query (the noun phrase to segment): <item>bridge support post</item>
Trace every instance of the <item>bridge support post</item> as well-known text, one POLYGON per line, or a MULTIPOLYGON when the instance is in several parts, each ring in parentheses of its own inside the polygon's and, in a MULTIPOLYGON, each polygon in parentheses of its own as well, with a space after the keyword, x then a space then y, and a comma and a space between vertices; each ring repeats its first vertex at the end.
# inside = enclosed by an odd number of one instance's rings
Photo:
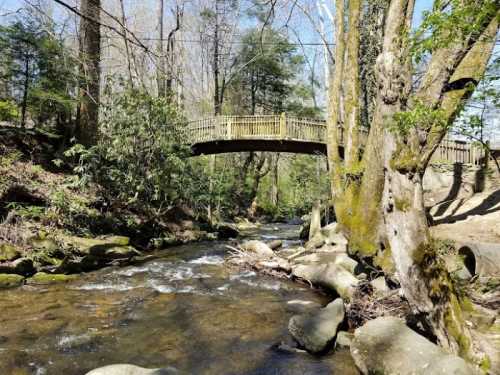
POLYGON ((285 112, 282 112, 280 116, 280 122, 279 120, 280 128, 280 138, 284 139, 286 136, 286 116, 285 112))

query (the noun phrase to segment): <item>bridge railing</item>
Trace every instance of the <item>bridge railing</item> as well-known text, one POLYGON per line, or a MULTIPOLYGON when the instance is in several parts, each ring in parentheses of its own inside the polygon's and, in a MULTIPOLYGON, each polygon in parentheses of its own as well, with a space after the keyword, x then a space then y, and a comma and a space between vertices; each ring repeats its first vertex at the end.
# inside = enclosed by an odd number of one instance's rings
MULTIPOLYGON (((198 143, 219 141, 252 139, 259 140, 290 140, 308 142, 326 143, 327 137, 327 128, 325 120, 290 117, 283 115, 231 116, 219 116, 197 120, 190 122, 183 137, 187 143, 192 145, 198 143)), ((466 142, 445 138, 433 155, 431 163, 458 163, 478 165, 484 160, 485 153, 482 148, 466 142)), ((360 137, 360 142, 364 146, 369 131, 363 130, 360 137)), ((344 140, 344 130, 340 127, 340 146, 344 140)))

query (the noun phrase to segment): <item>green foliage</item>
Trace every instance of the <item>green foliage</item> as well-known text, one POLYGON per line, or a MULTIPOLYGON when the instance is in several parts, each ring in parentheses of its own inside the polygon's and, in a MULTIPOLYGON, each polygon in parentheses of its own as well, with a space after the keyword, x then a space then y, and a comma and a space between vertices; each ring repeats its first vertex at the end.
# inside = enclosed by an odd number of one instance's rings
POLYGON ((425 12, 422 23, 414 35, 411 41, 412 52, 417 61, 420 62, 426 53, 432 53, 435 49, 446 47, 455 42, 461 42, 469 36, 476 37, 481 33, 485 26, 485 22, 492 18, 498 11, 498 3, 496 0, 474 1, 450 0, 435 0, 433 6, 433 10, 425 12))
POLYGON ((11 100, 0 100, 0 121, 13 121, 17 120, 19 116, 19 112, 17 107, 15 103, 11 100))
POLYGON ((441 109, 432 109, 420 102, 417 102, 411 110, 401 112, 394 114, 394 121, 389 123, 389 127, 390 131, 403 136, 407 136, 412 129, 429 130, 432 128, 442 128, 447 126, 447 122, 443 112, 441 109))
POLYGON ((101 122, 101 137, 98 145, 87 149, 80 145, 73 146, 65 155, 70 156, 77 156, 80 164, 74 169, 81 177, 83 183, 94 181, 104 187, 107 197, 138 206, 149 205, 159 206, 190 198, 186 195, 191 178, 185 158, 188 154, 188 148, 182 145, 182 128, 185 124, 178 110, 164 98, 156 98, 141 90, 135 90, 118 84, 118 89, 111 89, 111 81, 106 90, 108 102, 103 103, 101 122))
POLYGON ((62 125, 67 123, 71 117, 71 111, 75 108, 74 89, 77 79, 74 69, 76 62, 69 54, 62 39, 58 39, 57 34, 51 25, 42 24, 32 15, 20 16, 8 25, 0 27, 0 49, 2 53, 0 57, 0 83, 9 88, 8 92, 2 94, 9 96, 7 102, 8 108, 4 102, 0 100, 0 121, 6 115, 9 121, 19 119, 20 110, 12 108, 25 106, 31 119, 39 124, 51 124, 62 125))
POLYGON ((7 209, 15 211, 16 215, 29 219, 40 220, 43 216, 45 212, 45 207, 41 206, 25 205, 14 202, 9 202, 6 207, 7 209))
POLYGON ((235 62, 242 66, 230 87, 230 98, 234 109, 239 113, 253 114, 257 112, 266 113, 280 113, 287 110, 287 101, 293 92, 292 80, 297 74, 304 61, 296 52, 296 47, 288 42, 287 37, 270 28, 256 28, 251 30, 241 38, 243 46, 235 58, 235 62))

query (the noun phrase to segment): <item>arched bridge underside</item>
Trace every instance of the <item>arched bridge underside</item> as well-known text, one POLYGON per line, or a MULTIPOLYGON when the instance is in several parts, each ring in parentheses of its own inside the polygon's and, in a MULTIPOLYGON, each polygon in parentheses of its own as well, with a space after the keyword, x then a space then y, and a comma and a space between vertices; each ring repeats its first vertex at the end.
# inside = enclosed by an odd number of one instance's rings
MULTIPOLYGON (((189 123, 185 140, 191 147, 193 155, 203 155, 236 152, 261 151, 276 152, 284 152, 308 154, 326 154, 327 127, 324 120, 289 117, 284 114, 279 115, 241 116, 219 116, 193 121, 189 123)), ((433 162, 461 163, 468 164, 479 164, 484 155, 483 150, 463 141, 444 139, 439 147, 433 155, 433 162)), ((339 128, 340 132, 340 151, 343 155, 343 129, 339 128)), ((362 145, 366 142, 367 132, 363 131, 360 138, 362 145)))
MULTIPOLYGON (((219 140, 195 143, 191 147, 194 155, 203 155, 225 153, 236 152, 255 151, 284 152, 306 154, 321 154, 326 155, 326 143, 304 141, 291 139, 286 140, 276 139, 238 139, 236 140, 219 140)), ((343 149, 341 146, 341 153, 343 149)))

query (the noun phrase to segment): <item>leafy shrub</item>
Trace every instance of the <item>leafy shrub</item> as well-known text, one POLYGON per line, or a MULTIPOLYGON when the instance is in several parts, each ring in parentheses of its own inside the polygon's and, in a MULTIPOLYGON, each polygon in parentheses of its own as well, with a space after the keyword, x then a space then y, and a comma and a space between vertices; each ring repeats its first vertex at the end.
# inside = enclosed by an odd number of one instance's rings
POLYGON ((176 108, 167 99, 153 97, 144 91, 119 86, 117 92, 107 87, 109 102, 103 104, 100 128, 100 140, 96 146, 87 149, 80 145, 76 145, 66 152, 66 156, 78 156, 79 163, 75 170, 81 177, 81 182, 86 183, 90 181, 96 182, 104 188, 104 192, 111 201, 117 199, 130 205, 144 208, 144 204, 159 206, 187 198, 185 193, 189 190, 186 185, 192 180, 185 159, 189 151, 188 147, 182 145, 181 131, 186 122, 176 108))
POLYGON ((7 100, 0 100, 0 121, 14 121, 19 117, 19 113, 17 105, 13 101, 7 100))

